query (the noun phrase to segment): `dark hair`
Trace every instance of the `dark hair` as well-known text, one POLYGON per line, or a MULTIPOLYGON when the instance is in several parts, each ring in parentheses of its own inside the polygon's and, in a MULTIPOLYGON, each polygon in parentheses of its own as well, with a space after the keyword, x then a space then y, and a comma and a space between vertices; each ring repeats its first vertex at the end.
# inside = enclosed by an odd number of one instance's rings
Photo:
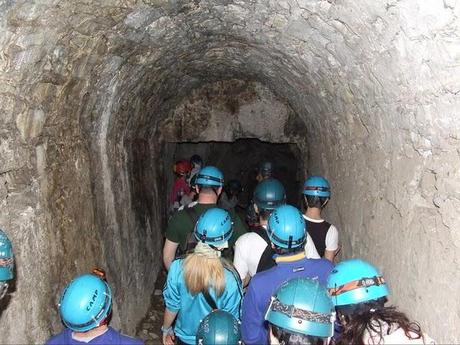
POLYGON ((273 335, 279 340, 280 344, 289 345, 315 345, 324 344, 323 338, 313 336, 295 332, 288 331, 273 324, 271 324, 273 335))
POLYGON ((325 205, 326 201, 330 198, 325 197, 321 197, 315 196, 304 195, 305 197, 305 203, 307 207, 312 208, 318 208, 322 209, 325 205))
POLYGON ((274 210, 261 209, 263 208, 258 208, 258 214, 259 218, 261 218, 265 220, 268 220, 269 217, 273 211, 274 210))
POLYGON ((274 252, 279 255, 283 255, 294 254, 305 251, 304 250, 305 242, 304 240, 304 243, 301 245, 297 247, 291 248, 282 248, 273 243, 274 248, 274 252))
POLYGON ((375 334, 381 338, 376 342, 381 344, 384 336, 389 334, 394 327, 401 328, 409 339, 419 339, 423 336, 420 326, 415 322, 411 322, 404 313, 400 312, 393 306, 385 307, 386 297, 383 297, 376 300, 343 307, 337 307, 337 311, 341 317, 344 328, 343 333, 336 345, 358 344, 363 345, 363 337, 366 331, 375 334), (387 329, 382 328, 386 323, 387 329))

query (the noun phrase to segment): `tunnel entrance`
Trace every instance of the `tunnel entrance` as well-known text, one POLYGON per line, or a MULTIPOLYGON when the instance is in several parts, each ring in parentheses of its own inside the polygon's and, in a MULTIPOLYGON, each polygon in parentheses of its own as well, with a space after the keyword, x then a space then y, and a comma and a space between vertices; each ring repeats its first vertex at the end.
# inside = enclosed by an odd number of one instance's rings
MULTIPOLYGON (((218 141, 192 143, 188 142, 166 143, 167 160, 171 162, 170 166, 178 159, 188 159, 194 154, 200 155, 203 159, 205 165, 213 165, 222 170, 226 182, 232 179, 238 179, 244 187, 239 199, 245 204, 252 199, 252 192, 257 184, 255 179, 257 168, 262 161, 271 161, 275 166, 274 177, 280 180, 286 188, 287 202, 300 207, 300 187, 303 180, 303 163, 301 153, 296 143, 272 143, 253 138, 245 138, 230 142, 216 142, 218 141)), ((171 186, 173 182, 173 175, 167 173, 167 186, 171 186)))

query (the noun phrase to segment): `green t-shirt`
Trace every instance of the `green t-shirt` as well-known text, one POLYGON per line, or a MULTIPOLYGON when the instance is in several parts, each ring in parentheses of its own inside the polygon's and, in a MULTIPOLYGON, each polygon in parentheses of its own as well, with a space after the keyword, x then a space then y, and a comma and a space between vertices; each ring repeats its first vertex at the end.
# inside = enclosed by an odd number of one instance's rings
MULTIPOLYGON (((194 231, 195 224, 193 222, 191 217, 185 209, 180 211, 179 211, 173 215, 168 224, 166 231, 166 238, 172 242, 179 243, 179 247, 181 248, 185 247, 187 239, 189 234, 194 231)), ((229 241, 229 247, 233 247, 237 239, 242 235, 247 232, 247 228, 238 215, 233 211, 229 211, 233 222, 233 234, 229 241)), ((216 204, 197 204, 193 207, 198 217, 208 209, 217 207, 216 204)))

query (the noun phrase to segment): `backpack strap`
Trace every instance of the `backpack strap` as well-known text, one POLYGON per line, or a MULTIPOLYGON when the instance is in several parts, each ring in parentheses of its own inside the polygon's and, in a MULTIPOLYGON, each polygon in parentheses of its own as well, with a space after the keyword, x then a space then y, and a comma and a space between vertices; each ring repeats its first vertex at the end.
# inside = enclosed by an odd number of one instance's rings
POLYGON ((277 265, 273 257, 274 253, 272 248, 271 245, 267 245, 263 253, 262 254, 257 267, 256 273, 267 270, 277 265))
POLYGON ((213 311, 218 309, 217 305, 214 299, 209 293, 210 292, 206 290, 202 292, 202 293, 206 301, 213 311))
POLYGON ((193 206, 191 207, 185 207, 183 210, 189 217, 192 223, 192 231, 188 233, 186 238, 185 245, 181 247, 177 254, 178 255, 184 255, 184 254, 192 252, 194 248, 196 245, 196 241, 194 237, 194 230, 193 230, 195 225, 198 220, 199 216, 197 212, 194 208, 193 206))
POLYGON ((266 248, 262 254, 257 267, 256 273, 270 269, 272 267, 276 266, 276 262, 273 258, 274 252, 271 245, 271 242, 266 231, 263 227, 258 227, 254 232, 262 238, 267 244, 266 248))

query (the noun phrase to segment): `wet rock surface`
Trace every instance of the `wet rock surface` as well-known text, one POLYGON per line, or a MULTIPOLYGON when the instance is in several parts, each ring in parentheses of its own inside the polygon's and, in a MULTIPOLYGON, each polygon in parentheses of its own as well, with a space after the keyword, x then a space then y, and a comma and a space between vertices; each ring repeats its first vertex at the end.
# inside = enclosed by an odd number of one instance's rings
POLYGON ((297 143, 303 168, 299 181, 307 174, 323 174, 332 182, 333 196, 325 215, 340 229, 344 257, 362 256, 383 269, 392 291, 391 302, 399 305, 440 343, 459 343, 458 324, 460 317, 460 231, 460 122, 457 115, 460 108, 459 1, 376 0, 231 0, 108 0, 104 1, 10 0, 0 2, 0 226, 10 235, 14 245, 17 271, 14 294, 0 317, 1 341, 19 344, 44 342, 50 334, 63 329, 56 309, 60 291, 71 278, 96 266, 106 267, 114 291, 114 326, 131 334, 149 308, 144 302, 149 299, 161 264, 161 243, 167 195, 165 180, 171 169, 170 161, 164 161, 165 142, 231 140, 246 136, 261 136, 265 141, 297 143))

